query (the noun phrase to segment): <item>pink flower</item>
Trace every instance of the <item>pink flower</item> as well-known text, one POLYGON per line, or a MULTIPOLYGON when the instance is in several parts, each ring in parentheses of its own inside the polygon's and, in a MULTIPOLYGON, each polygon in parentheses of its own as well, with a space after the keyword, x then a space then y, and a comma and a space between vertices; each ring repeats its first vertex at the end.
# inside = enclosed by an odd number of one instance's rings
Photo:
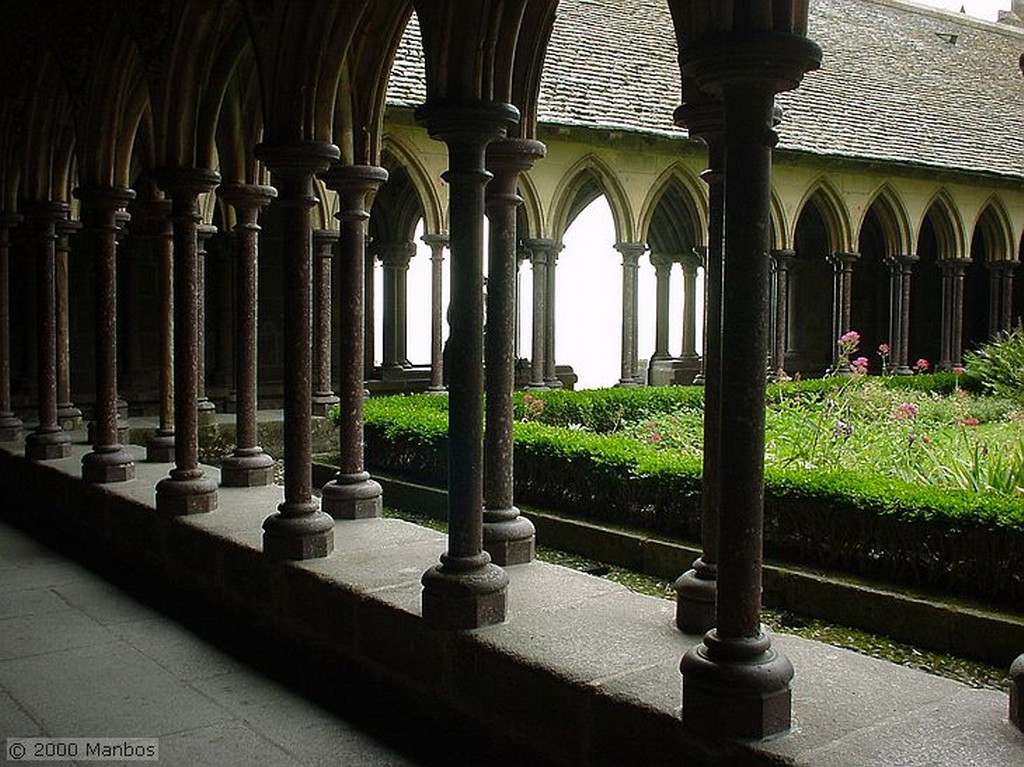
POLYGON ((856 346, 859 345, 860 339, 859 332, 850 330, 839 337, 839 342, 840 344, 856 346))
POLYGON ((853 372, 860 374, 865 374, 868 372, 869 362, 867 358, 862 356, 855 359, 850 362, 850 366, 853 372))
POLYGON ((915 372, 920 373, 924 373, 928 371, 930 367, 930 364, 927 359, 921 358, 920 357, 914 365, 915 372))
POLYGON ((975 426, 979 425, 979 420, 973 417, 970 417, 963 419, 963 425, 968 426, 975 426))
POLYGON ((912 419, 918 414, 918 406, 912 403, 905 402, 897 406, 896 410, 892 413, 891 417, 895 419, 912 419))
POLYGON ((890 347, 888 343, 882 343, 878 346, 878 354, 883 357, 887 357, 890 353, 890 347))
POLYGON ((650 441, 657 442, 662 440, 662 435, 657 432, 653 432, 650 436, 650 441))
POLYGON ((951 371, 954 375, 958 376, 964 373, 964 368, 961 366, 954 366, 951 371))

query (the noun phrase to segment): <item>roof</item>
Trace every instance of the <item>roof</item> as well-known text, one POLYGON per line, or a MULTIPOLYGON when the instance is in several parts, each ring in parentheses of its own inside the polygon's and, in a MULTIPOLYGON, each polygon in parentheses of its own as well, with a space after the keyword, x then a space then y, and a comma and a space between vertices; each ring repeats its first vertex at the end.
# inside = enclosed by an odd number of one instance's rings
MULTIPOLYGON (((823 48, 823 68, 806 76, 800 89, 777 97, 785 115, 779 129, 779 148, 818 155, 927 166, 1024 178, 1024 81, 1018 61, 1024 50, 1024 29, 894 0, 811 0, 809 34, 823 48)), ((671 121, 681 93, 672 20, 665 0, 560 0, 541 83, 539 111, 540 123, 685 136, 671 121)), ((425 98, 423 66, 414 19, 399 50, 387 97, 390 104, 415 106, 425 98)))

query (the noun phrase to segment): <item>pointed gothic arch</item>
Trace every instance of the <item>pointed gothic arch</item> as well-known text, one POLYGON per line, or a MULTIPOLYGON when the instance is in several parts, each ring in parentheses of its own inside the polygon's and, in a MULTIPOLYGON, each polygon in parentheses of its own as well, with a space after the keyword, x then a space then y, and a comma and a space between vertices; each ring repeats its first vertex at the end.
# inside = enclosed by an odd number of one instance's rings
POLYGON ((575 163, 562 178, 555 192, 550 229, 554 239, 560 241, 576 216, 596 198, 603 195, 607 201, 612 215, 616 236, 616 242, 635 242, 637 237, 632 224, 633 218, 628 198, 616 174, 602 159, 593 154, 587 154, 575 163))
POLYGON ((862 233, 866 220, 872 211, 876 216, 885 241, 885 256, 890 257, 911 252, 912 237, 906 208, 898 192, 888 183, 883 183, 876 191, 862 215, 858 231, 862 233))
MULTIPOLYGON (((647 241, 653 251, 657 250, 658 240, 673 240, 672 228, 687 230, 692 241, 691 247, 705 244, 708 214, 706 193, 699 182, 689 171, 678 163, 674 163, 660 175, 653 185, 642 205, 639 218, 638 238, 647 241)), ((678 230, 673 238, 680 239, 678 230)))
POLYGON ((853 250, 853 241, 851 219, 848 207, 843 198, 828 178, 821 177, 810 185, 796 210, 795 220, 798 225, 808 205, 814 205, 825 227, 831 252, 849 252, 853 250))

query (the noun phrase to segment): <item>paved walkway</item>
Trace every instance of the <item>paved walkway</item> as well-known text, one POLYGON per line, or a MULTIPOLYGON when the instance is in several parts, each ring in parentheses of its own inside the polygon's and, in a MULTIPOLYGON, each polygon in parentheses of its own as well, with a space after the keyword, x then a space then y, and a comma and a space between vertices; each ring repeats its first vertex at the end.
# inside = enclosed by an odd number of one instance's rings
MULTIPOLYGON (((7 737, 158 737, 160 765, 324 765, 360 767, 451 764, 451 752, 466 754, 466 764, 491 761, 464 744, 453 750, 437 731, 429 731, 393 710, 361 707, 340 717, 226 653, 154 606, 144 604, 84 567, 52 550, 0 519, 0 749, 0 764, 12 764, 6 749, 7 737), (447 763, 441 747, 449 747, 447 763)), ((365 701, 364 691, 352 688, 351 701, 365 701)))

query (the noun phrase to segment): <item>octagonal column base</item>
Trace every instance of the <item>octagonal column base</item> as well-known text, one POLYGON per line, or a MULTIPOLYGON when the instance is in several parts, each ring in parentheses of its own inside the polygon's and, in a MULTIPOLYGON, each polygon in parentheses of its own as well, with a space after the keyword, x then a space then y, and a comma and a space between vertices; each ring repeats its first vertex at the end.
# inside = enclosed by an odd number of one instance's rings
POLYGON ((343 474, 339 472, 321 490, 322 498, 321 509, 335 519, 357 519, 381 517, 382 505, 382 489, 378 482, 371 479, 368 472, 360 472, 352 474, 343 474))
POLYGON ((21 420, 11 412, 0 413, 0 441, 7 442, 17 441, 21 436, 23 429, 23 424, 21 420))
POLYGON ((790 729, 792 696, 789 684, 794 674, 793 666, 785 656, 771 649, 766 635, 748 640, 733 640, 736 647, 717 639, 715 630, 710 630, 703 642, 696 645, 684 655, 680 665, 682 676, 682 721, 685 730, 705 736, 733 739, 761 739, 790 729), (758 647, 766 648, 746 658, 745 650, 758 647), (726 656, 717 660, 712 659, 713 655, 726 656))
POLYGON ((508 575, 501 568, 491 563, 487 552, 481 552, 477 557, 459 558, 442 555, 440 564, 427 571, 422 577, 422 614, 425 621, 435 629, 470 629, 503 622, 506 618, 508 575))
POLYGON ((314 393, 311 398, 311 414, 315 416, 326 417, 332 407, 340 402, 340 399, 332 393, 329 392, 325 393, 314 393))
POLYGON ((150 436, 146 443, 146 461, 156 463, 173 463, 175 460, 175 435, 173 430, 158 430, 154 434, 150 436))
POLYGON ((266 486, 273 483, 275 462, 271 456, 263 452, 261 448, 256 447, 245 450, 236 450, 234 454, 226 457, 222 460, 220 468, 221 474, 221 487, 249 487, 266 486))
POLYGON ((72 404, 58 404, 57 417, 58 422, 65 431, 71 432, 81 429, 83 425, 83 415, 81 410, 72 404))
POLYGON ((505 566, 528 563, 534 560, 536 532, 535 527, 530 520, 522 516, 515 506, 505 509, 496 510, 484 509, 483 538, 483 549, 491 556, 491 561, 500 566, 505 566))
POLYGON ((171 469, 168 477, 159 481, 156 486, 156 506, 159 513, 170 516, 180 516, 210 512, 218 507, 217 484, 199 469, 187 470, 171 469))
POLYGON ((676 614, 675 621, 678 628, 685 633, 702 635, 714 627, 716 620, 717 586, 717 568, 713 565, 705 563, 702 556, 693 562, 692 568, 679 576, 673 584, 676 595, 676 614))
POLYGON ((1009 722, 1024 732, 1024 653, 1015 659, 1010 668, 1010 675, 1011 681, 1009 699, 1009 722))
POLYGON ((296 516, 286 515, 279 512, 265 519, 263 523, 263 552, 269 558, 279 560, 304 560, 328 556, 334 550, 334 520, 328 515, 319 510, 296 516))
POLYGON ((135 475, 134 458, 119 444, 113 444, 96 449, 82 457, 82 479, 87 482, 102 484, 128 481, 134 479, 135 475))
POLYGON ((29 433, 25 440, 25 457, 33 460, 51 460, 65 458, 70 455, 71 440, 70 435, 58 426, 52 427, 41 427, 29 433))
POLYGON ((199 427, 210 426, 216 424, 216 405, 205 396, 197 401, 197 421, 199 427))

